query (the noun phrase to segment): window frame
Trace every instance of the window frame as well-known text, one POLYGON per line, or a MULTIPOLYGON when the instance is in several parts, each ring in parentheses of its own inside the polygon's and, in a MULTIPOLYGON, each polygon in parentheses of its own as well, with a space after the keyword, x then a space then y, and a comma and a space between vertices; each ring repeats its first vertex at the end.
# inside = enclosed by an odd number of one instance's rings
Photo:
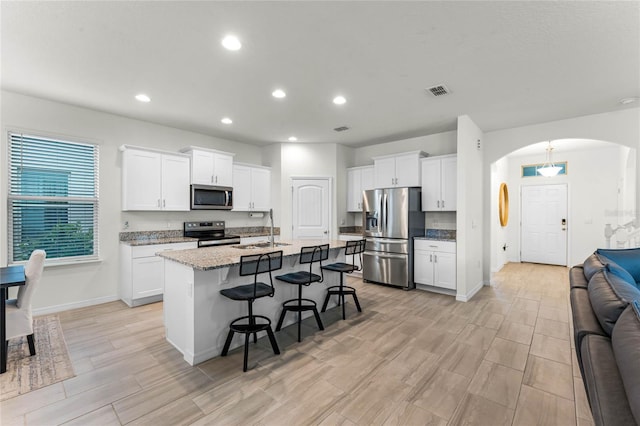
MULTIPOLYGON (((100 144, 94 141, 84 140, 66 136, 51 136, 36 132, 15 129, 11 129, 6 132, 7 142, 6 154, 7 174, 7 259, 9 265, 25 264, 28 260, 15 260, 14 242, 17 237, 14 220, 14 208, 20 208, 13 203, 40 201, 45 202, 59 202, 64 203, 67 217, 71 207, 85 205, 93 207, 88 211, 92 211, 90 227, 92 231, 92 253, 88 254, 57 257, 50 257, 49 252, 44 265, 65 265, 100 261, 99 226, 100 219, 99 184, 99 176, 100 144), (14 178, 15 139, 28 138, 54 144, 78 145, 92 148, 93 168, 89 167, 93 179, 85 177, 81 179, 81 185, 89 188, 93 187, 92 195, 68 195, 68 189, 66 195, 26 195, 15 192, 15 185, 23 185, 23 180, 14 178)), ((36 171, 39 167, 45 172, 59 170, 60 165, 53 167, 46 161, 39 160, 33 165, 28 166, 36 171)), ((73 167, 69 162, 73 156, 68 156, 66 166, 70 171, 73 167)), ((43 211, 47 213, 49 209, 45 206, 43 211)), ((79 243, 77 247, 71 244, 70 248, 80 247, 79 243)), ((81 240, 69 240, 73 242, 78 242, 81 240)), ((47 193, 46 188, 42 192, 47 193)))

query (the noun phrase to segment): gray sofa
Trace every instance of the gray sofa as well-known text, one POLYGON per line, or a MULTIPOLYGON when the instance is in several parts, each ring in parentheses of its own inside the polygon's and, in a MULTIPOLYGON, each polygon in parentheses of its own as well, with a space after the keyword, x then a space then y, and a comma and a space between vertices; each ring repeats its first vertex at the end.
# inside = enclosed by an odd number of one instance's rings
POLYGON ((570 297, 573 319, 575 347, 577 357, 593 417, 596 425, 640 425, 640 249, 608 250, 599 249, 581 265, 570 268, 570 297))

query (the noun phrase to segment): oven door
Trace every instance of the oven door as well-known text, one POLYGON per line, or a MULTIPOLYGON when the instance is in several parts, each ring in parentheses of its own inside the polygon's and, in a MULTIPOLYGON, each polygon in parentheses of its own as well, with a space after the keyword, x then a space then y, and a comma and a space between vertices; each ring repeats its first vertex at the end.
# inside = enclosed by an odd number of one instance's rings
POLYGON ((191 185, 191 210, 231 210, 233 206, 232 189, 231 187, 221 187, 202 185, 191 185))

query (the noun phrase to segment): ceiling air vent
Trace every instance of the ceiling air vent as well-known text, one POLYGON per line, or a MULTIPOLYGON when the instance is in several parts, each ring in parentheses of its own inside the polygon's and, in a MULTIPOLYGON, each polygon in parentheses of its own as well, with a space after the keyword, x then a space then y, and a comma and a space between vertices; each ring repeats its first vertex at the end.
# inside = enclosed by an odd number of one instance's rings
POLYGON ((333 129, 333 130, 337 132, 341 132, 344 131, 349 130, 349 127, 345 126, 339 126, 341 127, 337 127, 333 129))
POLYGON ((425 90, 436 97, 446 95, 450 93, 449 89, 444 85, 435 85, 425 90))

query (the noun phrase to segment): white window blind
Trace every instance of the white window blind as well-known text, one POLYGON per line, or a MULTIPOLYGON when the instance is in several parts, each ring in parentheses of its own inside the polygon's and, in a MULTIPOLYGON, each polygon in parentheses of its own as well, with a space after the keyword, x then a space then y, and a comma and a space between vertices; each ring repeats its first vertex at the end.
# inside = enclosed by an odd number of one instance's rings
POLYGON ((72 142, 9 132, 9 176, 8 209, 9 263, 26 261, 34 249, 44 249, 47 253, 47 261, 66 260, 89 260, 98 258, 98 145, 72 142))

